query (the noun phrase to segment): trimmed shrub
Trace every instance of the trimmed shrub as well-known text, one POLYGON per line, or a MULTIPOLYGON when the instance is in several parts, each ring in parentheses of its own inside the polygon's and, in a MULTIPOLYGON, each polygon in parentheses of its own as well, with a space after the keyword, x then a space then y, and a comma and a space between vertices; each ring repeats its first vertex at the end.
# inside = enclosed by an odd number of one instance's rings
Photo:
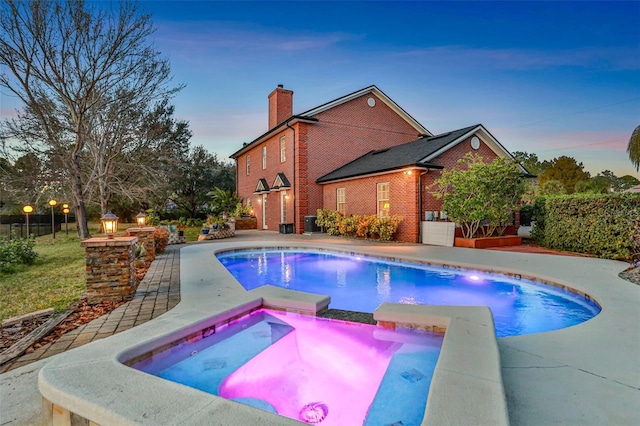
POLYGON ((570 196, 541 197, 537 200, 533 218, 537 222, 531 234, 538 242, 548 248, 588 254, 603 258, 622 260, 628 260, 640 250, 636 226, 636 222, 640 216, 640 194, 575 194, 570 196))
POLYGON ((381 241, 388 241, 392 240, 399 225, 403 218, 400 216, 392 216, 384 218, 379 218, 375 215, 364 216, 358 215, 344 216, 338 212, 326 209, 318 209, 316 224, 326 229, 329 235, 338 236, 369 238, 379 239, 381 241))

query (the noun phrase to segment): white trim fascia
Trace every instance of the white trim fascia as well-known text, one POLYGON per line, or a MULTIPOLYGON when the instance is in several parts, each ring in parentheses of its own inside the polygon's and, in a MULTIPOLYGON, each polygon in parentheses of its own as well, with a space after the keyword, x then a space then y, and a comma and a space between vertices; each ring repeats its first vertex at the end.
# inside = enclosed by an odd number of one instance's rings
MULTIPOLYGON (((480 138, 498 157, 514 159, 513 155, 500 144, 483 125, 479 125, 469 131, 442 148, 421 160, 420 162, 430 162, 437 157, 455 146, 474 134, 480 138)), ((520 169, 524 172, 527 171, 519 164, 520 169)))
POLYGON ((432 136, 434 135, 412 117, 397 104, 374 85, 345 96, 300 114, 302 116, 313 116, 362 96, 369 93, 374 95, 403 119, 421 134, 432 136))
POLYGON ((397 173, 406 171, 411 170, 431 170, 427 167, 404 167, 406 168, 389 170, 388 171, 365 174, 349 177, 333 180, 325 182, 315 183, 319 185, 324 185, 336 183, 363 178, 379 176, 393 173, 397 173))

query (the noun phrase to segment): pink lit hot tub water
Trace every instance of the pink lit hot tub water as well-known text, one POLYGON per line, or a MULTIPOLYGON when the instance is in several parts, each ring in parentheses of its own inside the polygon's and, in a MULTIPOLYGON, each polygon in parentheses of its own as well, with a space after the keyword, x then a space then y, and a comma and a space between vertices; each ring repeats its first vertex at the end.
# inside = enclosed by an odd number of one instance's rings
POLYGON ((412 330, 385 330, 373 325, 339 321, 263 309, 252 313, 219 330, 214 334, 193 343, 183 343, 133 365, 136 369, 216 395, 311 424, 341 425, 421 424, 432 375, 442 344, 442 334, 412 330))

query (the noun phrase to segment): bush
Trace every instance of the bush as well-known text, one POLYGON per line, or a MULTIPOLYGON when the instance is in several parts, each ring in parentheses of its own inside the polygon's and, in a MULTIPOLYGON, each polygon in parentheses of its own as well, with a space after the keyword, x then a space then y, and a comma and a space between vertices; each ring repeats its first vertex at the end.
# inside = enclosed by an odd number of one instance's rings
POLYGON ((164 252, 168 243, 170 234, 168 229, 164 228, 159 228, 159 227, 155 229, 154 233, 155 251, 157 255, 164 252))
POLYGON ((364 216, 358 215, 344 216, 338 212, 326 209, 318 209, 316 224, 326 229, 329 235, 350 237, 371 238, 377 237, 380 241, 390 241, 393 237, 402 219, 400 216, 394 216, 383 218, 379 218, 375 215, 364 216))
POLYGON ((337 211, 333 211, 325 208, 317 210, 317 215, 316 224, 320 227, 325 228, 329 235, 340 235, 338 228, 340 220, 343 216, 337 211))
POLYGON ((575 194, 568 196, 540 197, 536 202, 533 218, 537 223, 531 234, 538 242, 548 248, 588 254, 603 258, 627 260, 640 250, 635 222, 640 215, 640 194, 575 194))
POLYGON ((0 272, 7 273, 11 273, 15 271, 15 265, 22 264, 30 265, 34 263, 37 257, 37 253, 34 251, 35 239, 31 237, 29 238, 15 238, 10 240, 0 239, 0 272))

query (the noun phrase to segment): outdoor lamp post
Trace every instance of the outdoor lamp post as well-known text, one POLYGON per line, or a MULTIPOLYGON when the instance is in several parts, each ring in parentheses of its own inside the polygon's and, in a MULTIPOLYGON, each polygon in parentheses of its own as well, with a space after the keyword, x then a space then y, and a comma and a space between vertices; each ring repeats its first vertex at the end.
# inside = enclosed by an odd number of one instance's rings
POLYGON ((101 221, 103 226, 104 233, 106 234, 108 239, 114 239, 114 233, 117 232, 118 217, 109 210, 105 215, 101 217, 101 221))
POLYGON ((57 202, 55 199, 51 199, 48 203, 49 204, 51 208, 52 226, 52 234, 54 240, 55 238, 55 223, 54 212, 54 208, 57 204, 57 202))
POLYGON ((146 219, 147 215, 143 212, 141 211, 136 217, 136 221, 139 227, 144 227, 146 223, 146 219))
POLYGON ((66 233, 68 236, 68 215, 70 212, 69 205, 65 203, 62 207, 63 207, 63 212, 65 215, 65 227, 66 233))
POLYGON ((28 239, 30 234, 29 231, 29 214, 33 212, 33 207, 30 205, 25 205, 22 209, 26 216, 27 237, 28 239))

